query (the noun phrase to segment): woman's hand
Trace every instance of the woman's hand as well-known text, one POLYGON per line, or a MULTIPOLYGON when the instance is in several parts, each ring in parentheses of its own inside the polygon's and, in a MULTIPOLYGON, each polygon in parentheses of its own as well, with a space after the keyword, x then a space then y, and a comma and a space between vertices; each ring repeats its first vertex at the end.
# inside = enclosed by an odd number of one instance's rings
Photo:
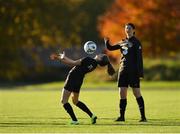
POLYGON ((62 59, 60 60, 64 59, 65 55, 65 51, 62 52, 64 53, 60 53, 58 54, 60 59, 62 59))
POLYGON ((105 37, 104 40, 105 43, 109 41, 109 38, 107 37, 105 37))
POLYGON ((50 56, 50 59, 53 60, 57 60, 58 59, 58 55, 54 53, 53 52, 50 56))
POLYGON ((50 57, 51 60, 60 60, 64 59, 65 55, 65 54, 64 50, 63 53, 56 54, 54 53, 51 54, 50 57))

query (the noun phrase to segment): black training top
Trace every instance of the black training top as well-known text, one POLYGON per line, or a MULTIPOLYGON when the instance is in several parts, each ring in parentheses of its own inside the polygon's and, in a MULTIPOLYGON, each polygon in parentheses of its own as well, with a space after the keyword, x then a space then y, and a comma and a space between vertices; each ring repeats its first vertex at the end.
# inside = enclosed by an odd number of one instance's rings
POLYGON ((81 60, 81 64, 76 66, 75 66, 70 70, 69 75, 73 75, 77 77, 79 76, 83 76, 87 73, 93 71, 97 66, 97 61, 94 59, 90 57, 86 57, 81 60))
POLYGON ((118 43, 113 46, 110 45, 108 40, 105 44, 108 50, 115 50, 120 49, 121 52, 123 56, 122 55, 121 61, 120 72, 125 71, 129 73, 138 73, 136 74, 140 77, 143 77, 143 66, 142 51, 142 47, 140 41, 134 36, 128 39, 129 38, 127 38, 118 43))

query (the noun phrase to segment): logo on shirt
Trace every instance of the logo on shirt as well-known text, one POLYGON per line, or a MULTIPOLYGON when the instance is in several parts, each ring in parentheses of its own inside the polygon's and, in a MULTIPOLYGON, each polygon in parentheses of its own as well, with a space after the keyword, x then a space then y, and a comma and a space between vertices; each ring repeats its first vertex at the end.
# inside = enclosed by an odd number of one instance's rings
POLYGON ((86 67, 90 70, 92 70, 93 66, 94 65, 90 65, 86 67))
POLYGON ((126 55, 128 52, 128 50, 124 50, 122 51, 123 55, 126 55))
POLYGON ((130 49, 133 45, 133 43, 129 42, 128 41, 128 46, 130 49))
POLYGON ((128 46, 123 46, 122 48, 123 50, 122 51, 123 55, 126 55, 128 52, 128 46))

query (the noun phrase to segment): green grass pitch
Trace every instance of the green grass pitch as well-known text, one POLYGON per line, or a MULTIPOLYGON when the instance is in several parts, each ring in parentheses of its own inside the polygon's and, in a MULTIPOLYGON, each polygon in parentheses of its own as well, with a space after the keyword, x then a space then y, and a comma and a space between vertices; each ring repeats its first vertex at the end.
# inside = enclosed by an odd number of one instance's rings
POLYGON ((11 88, 11 90, 5 90, 1 87, 0 94, 0 132, 14 132, 18 133, 23 132, 31 132, 35 133, 38 132, 42 133, 45 132, 49 133, 56 132, 72 132, 76 133, 81 132, 109 132, 113 133, 117 132, 122 133, 129 133, 133 132, 150 133, 156 132, 157 133, 166 133, 173 132, 180 133, 180 86, 178 82, 173 84, 164 82, 165 83, 142 83, 142 93, 145 100, 146 108, 146 113, 148 122, 144 123, 139 123, 140 116, 137 104, 135 99, 130 88, 128 91, 128 103, 126 113, 126 122, 122 123, 118 122, 113 122, 118 115, 118 106, 119 101, 118 90, 115 84, 113 83, 100 84, 94 88, 94 85, 89 84, 83 86, 80 95, 80 100, 86 103, 90 108, 98 117, 97 124, 93 125, 90 124, 90 118, 83 112, 77 108, 78 107, 73 106, 75 112, 79 120, 80 124, 78 125, 69 125, 70 120, 68 116, 63 108, 59 103, 61 91, 62 84, 56 83, 52 84, 38 85, 26 86, 11 88))

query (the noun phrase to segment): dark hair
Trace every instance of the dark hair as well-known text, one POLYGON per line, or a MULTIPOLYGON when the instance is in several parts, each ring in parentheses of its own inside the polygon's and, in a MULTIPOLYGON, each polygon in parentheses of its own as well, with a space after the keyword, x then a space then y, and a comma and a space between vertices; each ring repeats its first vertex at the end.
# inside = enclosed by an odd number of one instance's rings
POLYGON ((132 27, 134 29, 135 29, 135 25, 132 23, 128 23, 125 25, 128 25, 132 27))
POLYGON ((112 76, 115 72, 115 71, 109 60, 108 56, 107 55, 103 55, 101 58, 101 60, 98 60, 97 63, 101 66, 106 66, 107 64, 107 70, 108 74, 112 76))
MULTIPOLYGON (((135 25, 132 23, 127 23, 126 26, 128 25, 132 27, 132 29, 135 29, 135 25)), ((132 33, 135 35, 135 32, 132 33)))

